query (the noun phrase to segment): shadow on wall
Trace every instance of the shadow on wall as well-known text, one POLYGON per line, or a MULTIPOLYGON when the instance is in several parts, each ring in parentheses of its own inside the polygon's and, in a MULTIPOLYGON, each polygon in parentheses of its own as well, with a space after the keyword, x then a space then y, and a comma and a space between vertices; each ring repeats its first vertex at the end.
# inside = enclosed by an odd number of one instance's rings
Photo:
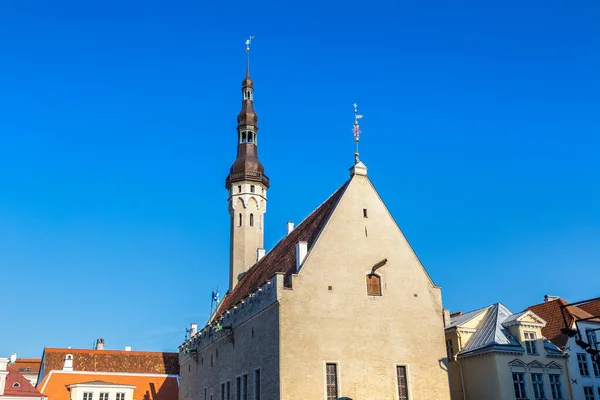
POLYGON ((155 383, 149 383, 150 390, 146 390, 142 400, 173 400, 173 394, 178 395, 178 388, 176 388, 177 384, 174 379, 168 379, 161 385, 157 388, 155 383))

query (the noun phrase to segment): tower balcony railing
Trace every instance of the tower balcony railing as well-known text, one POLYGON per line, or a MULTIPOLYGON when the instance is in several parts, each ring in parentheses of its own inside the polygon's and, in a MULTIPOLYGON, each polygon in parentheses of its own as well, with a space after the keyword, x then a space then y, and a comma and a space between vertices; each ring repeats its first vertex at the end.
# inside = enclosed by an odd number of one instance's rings
POLYGON ((260 182, 268 188, 269 186, 269 178, 264 174, 260 172, 256 171, 244 171, 246 172, 230 173, 226 179, 226 188, 229 189, 231 183, 246 180, 260 182))

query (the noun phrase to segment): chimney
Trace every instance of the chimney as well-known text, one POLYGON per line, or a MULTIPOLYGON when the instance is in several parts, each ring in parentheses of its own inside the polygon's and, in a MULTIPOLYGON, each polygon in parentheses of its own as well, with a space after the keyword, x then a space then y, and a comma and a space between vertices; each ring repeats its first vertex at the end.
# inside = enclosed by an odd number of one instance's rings
POLYGON ((131 346, 125 346, 125 351, 129 352, 133 349, 132 348, 131 346))
POLYGON ((449 324, 451 320, 450 316, 450 312, 449 309, 444 308, 443 311, 443 320, 444 326, 448 325, 449 324))
POLYGON ((265 254, 266 253, 264 248, 258 248, 257 251, 257 258, 256 262, 260 261, 264 256, 265 254))
POLYGON ((102 338, 98 338, 96 342, 95 350, 104 350, 104 339, 102 338))
POLYGON ((63 371, 73 371, 73 357, 71 354, 67 354, 65 357, 63 367, 63 371))
POLYGON ((546 295, 544 297, 544 303, 545 303, 552 301, 557 300, 561 297, 558 296, 546 295))
POLYGON ((16 353, 12 353, 10 357, 10 363, 13 364, 15 363, 17 359, 17 355, 16 353))
POLYGON ((190 337, 194 336, 197 332, 198 325, 195 323, 191 323, 190 326, 190 337))
POLYGON ((305 241, 301 241, 296 244, 296 271, 297 273, 300 269, 302 264, 307 254, 307 242, 305 241))
POLYGON ((289 235, 294 229, 294 223, 292 222, 287 222, 286 227, 287 225, 287 235, 289 235))

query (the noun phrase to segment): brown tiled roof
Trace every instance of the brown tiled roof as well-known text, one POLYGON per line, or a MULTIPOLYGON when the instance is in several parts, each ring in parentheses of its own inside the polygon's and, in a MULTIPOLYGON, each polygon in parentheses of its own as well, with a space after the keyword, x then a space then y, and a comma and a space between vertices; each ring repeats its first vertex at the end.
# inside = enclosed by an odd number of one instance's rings
POLYGON ((94 383, 92 381, 98 381, 111 382, 118 385, 128 385, 135 386, 133 396, 133 400, 178 400, 179 386, 177 377, 150 375, 102 374, 71 373, 60 371, 56 371, 45 378, 38 386, 43 393, 50 400, 70 400, 71 398, 68 386, 76 384, 94 383))
POLYGON ((302 240, 307 242, 309 251, 338 202, 350 181, 347 181, 290 233, 286 236, 268 253, 257 263, 249 269, 236 286, 233 291, 224 298, 214 317, 218 317, 256 290, 277 273, 285 273, 284 282, 288 283, 291 275, 295 273, 296 263, 295 245, 302 240))
POLYGON ((178 353, 152 352, 129 351, 119 350, 90 350, 80 349, 46 348, 44 352, 43 361, 43 368, 44 374, 43 378, 49 374, 51 370, 62 370, 64 363, 65 356, 70 353, 73 357, 73 371, 110 372, 139 373, 166 374, 179 374, 179 370, 178 353))
POLYGON ((593 316, 600 316, 600 299, 596 299, 596 300, 586 303, 578 305, 578 307, 587 312, 593 316))
MULTIPOLYGON (((560 306, 570 304, 561 298, 558 299, 528 307, 527 309, 532 311, 547 322, 546 326, 542 330, 542 334, 549 340, 557 346, 563 349, 566 344, 568 339, 567 335, 563 334, 561 331, 565 326, 560 306)), ((588 318, 593 316, 576 306, 564 307, 565 317, 570 328, 574 320, 588 318)))
POLYGON ((14 363, 9 365, 7 369, 14 371, 30 373, 38 373, 40 368, 41 363, 41 359, 37 358, 19 358, 14 363), (27 368, 30 368, 30 371, 26 371, 27 368))
POLYGON ((4 395, 0 397, 0 398, 4 396, 9 397, 41 397, 42 395, 30 382, 28 379, 18 372, 12 370, 7 374, 4 395), (12 386, 16 383, 18 383, 17 387, 12 386))

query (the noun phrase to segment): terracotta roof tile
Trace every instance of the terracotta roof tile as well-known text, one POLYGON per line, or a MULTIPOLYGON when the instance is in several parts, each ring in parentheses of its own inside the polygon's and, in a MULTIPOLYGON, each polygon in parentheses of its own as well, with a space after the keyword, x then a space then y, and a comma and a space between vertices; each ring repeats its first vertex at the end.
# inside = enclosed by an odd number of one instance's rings
POLYGON ((290 276, 295 273, 296 261, 295 246, 300 241, 307 241, 309 251, 346 188, 349 182, 347 181, 290 233, 286 236, 268 253, 257 263, 249 269, 236 286, 232 292, 225 297, 214 315, 218 317, 256 290, 277 273, 285 273, 284 283, 288 284, 290 276))
POLYGON ((6 378, 6 382, 4 394, 3 396, 26 397, 41 397, 42 395, 30 382, 28 379, 18 372, 14 371, 9 371, 6 378), (18 383, 17 387, 13 386, 18 383))
POLYGON ((69 354, 73 355, 73 370, 78 371, 113 372, 167 374, 179 374, 179 368, 178 353, 150 352, 115 350, 96 350, 74 349, 48 348, 44 350, 43 364, 44 377, 48 375, 51 370, 62 370, 64 363, 65 356, 69 354))
POLYGON ((38 373, 40 368, 41 363, 41 359, 37 358, 18 358, 15 363, 9 365, 7 369, 20 372, 38 373), (30 368, 30 371, 26 371, 27 368, 30 368))
POLYGON ((176 377, 164 375, 163 376, 149 375, 105 374, 68 373, 61 371, 54 371, 38 386, 45 396, 48 396, 49 400, 70 400, 70 393, 67 386, 74 384, 98 381, 111 382, 116 384, 137 386, 134 390, 133 400, 174 400, 178 399, 179 387, 176 377))
POLYGON ((600 316, 600 299, 595 299, 597 300, 590 301, 590 302, 579 305, 578 306, 578 307, 587 312, 593 316, 600 316))
MULTIPOLYGON (((560 331, 565 327, 563 318, 560 306, 570 304, 561 298, 558 299, 528 307, 527 309, 532 311, 547 322, 546 326, 542 330, 542 334, 550 341, 560 348, 564 348, 567 342, 568 337, 560 331)), ((577 306, 572 306, 570 307, 565 307, 564 309, 567 322, 570 327, 575 319, 581 319, 593 316, 577 306)))

